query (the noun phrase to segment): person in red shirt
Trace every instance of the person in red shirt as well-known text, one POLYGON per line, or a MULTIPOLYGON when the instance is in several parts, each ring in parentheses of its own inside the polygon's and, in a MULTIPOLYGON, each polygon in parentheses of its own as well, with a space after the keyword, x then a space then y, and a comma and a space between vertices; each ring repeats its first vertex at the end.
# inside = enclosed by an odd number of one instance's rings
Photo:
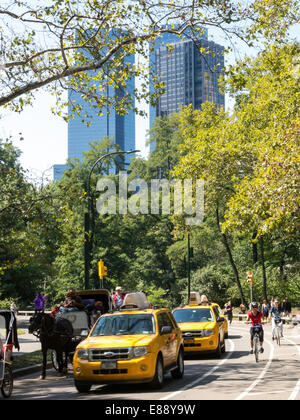
POLYGON ((260 351, 262 354, 264 350, 263 347, 264 337, 264 333, 262 325, 262 319, 263 315, 262 312, 258 311, 258 305, 256 302, 252 302, 254 303, 251 303, 251 312, 248 313, 248 315, 246 323, 250 322, 251 320, 250 337, 250 343, 251 347, 250 354, 253 354, 253 338, 254 334, 253 327, 259 325, 260 327, 259 337, 260 343, 260 351))

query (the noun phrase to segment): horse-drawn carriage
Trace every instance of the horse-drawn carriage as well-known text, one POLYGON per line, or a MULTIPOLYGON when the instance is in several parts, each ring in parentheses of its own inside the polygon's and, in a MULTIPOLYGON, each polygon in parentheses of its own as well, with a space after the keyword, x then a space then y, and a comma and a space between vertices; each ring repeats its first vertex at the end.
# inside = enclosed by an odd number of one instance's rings
POLYGON ((1 392, 4 398, 8 398, 11 394, 13 389, 13 378, 11 365, 12 363, 12 354, 13 346, 19 350, 19 346, 17 332, 16 319, 14 313, 11 311, 0 310, 0 386, 1 392))
MULTIPOLYGON (((72 324, 73 330, 73 335, 70 343, 69 352, 70 361, 72 361, 75 350, 78 344, 84 339, 85 339, 96 320, 103 314, 113 310, 114 306, 113 300, 109 291, 105 289, 100 289, 96 290, 87 290, 75 291, 74 295, 80 297, 85 309, 56 314, 55 319, 66 319, 72 324), (95 305, 98 301, 102 302, 102 310, 98 311, 95 305)), ((57 370, 59 369, 56 352, 53 349, 51 355, 53 367, 57 370)))
POLYGON ((109 291, 104 288, 99 290, 87 290, 74 292, 75 296, 80 297, 83 304, 83 310, 74 309, 63 313, 57 313, 54 318, 49 314, 40 312, 36 314, 30 320, 28 331, 40 339, 43 354, 42 379, 46 378, 47 354, 48 349, 52 350, 51 355, 53 367, 61 374, 67 370, 67 366, 69 359, 72 363, 74 353, 77 346, 88 334, 94 323, 101 314, 95 310, 95 303, 101 301, 102 303, 102 313, 106 313, 112 310, 114 306, 113 300, 109 291))

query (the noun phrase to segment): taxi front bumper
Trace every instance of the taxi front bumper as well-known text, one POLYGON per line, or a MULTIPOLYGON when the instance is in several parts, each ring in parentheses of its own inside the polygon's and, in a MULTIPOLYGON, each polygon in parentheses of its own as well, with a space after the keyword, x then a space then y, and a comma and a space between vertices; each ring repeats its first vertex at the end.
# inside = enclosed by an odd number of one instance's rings
POLYGON ((218 342, 218 336, 212 335, 211 336, 198 338, 187 338, 189 339, 184 338, 184 351, 185 353, 196 352, 203 352, 216 351, 218 347, 219 343, 218 342))
POLYGON ((155 374, 156 364, 156 359, 155 354, 149 353, 142 357, 125 360, 116 361, 115 365, 111 368, 107 368, 107 364, 104 362, 93 362, 86 360, 75 358, 73 363, 74 377, 75 381, 88 384, 126 383, 136 383, 151 382, 155 374))

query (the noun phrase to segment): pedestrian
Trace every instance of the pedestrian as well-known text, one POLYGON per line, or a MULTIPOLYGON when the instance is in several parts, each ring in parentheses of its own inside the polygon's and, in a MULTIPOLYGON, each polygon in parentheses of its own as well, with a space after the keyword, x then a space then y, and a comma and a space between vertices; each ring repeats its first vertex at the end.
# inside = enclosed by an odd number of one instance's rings
POLYGON ((283 303, 283 307, 282 308, 285 315, 285 316, 290 317, 291 313, 291 303, 289 302, 287 297, 286 296, 283 303))
POLYGON ((242 303, 241 302, 240 307, 241 314, 245 314, 246 312, 246 306, 242 303))
POLYGON ((267 322, 268 320, 269 310, 269 306, 266 300, 264 298, 262 306, 263 320, 267 322))
POLYGON ((271 310, 274 306, 275 308, 275 302, 274 297, 272 297, 270 303, 270 308, 271 310))
POLYGON ((124 297, 123 298, 122 288, 121 286, 117 286, 115 290, 115 294, 113 295, 113 299, 117 310, 119 310, 123 303, 124 297))
POLYGON ((232 306, 231 301, 228 301, 225 305, 225 313, 227 316, 228 321, 231 325, 232 322, 233 316, 233 310, 232 306))
POLYGON ((45 307, 46 297, 44 296, 39 292, 38 292, 33 302, 34 302, 35 308, 35 314, 39 312, 44 312, 45 307))
POLYGON ((15 318, 17 317, 18 313, 18 308, 15 302, 13 301, 12 300, 10 307, 10 312, 11 310, 14 314, 15 318))

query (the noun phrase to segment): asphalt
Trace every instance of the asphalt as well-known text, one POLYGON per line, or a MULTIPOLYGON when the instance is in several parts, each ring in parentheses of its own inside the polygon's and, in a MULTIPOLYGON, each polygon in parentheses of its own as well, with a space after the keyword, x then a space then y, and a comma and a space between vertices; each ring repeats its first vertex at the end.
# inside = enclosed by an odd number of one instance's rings
MULTIPOLYGON (((29 353, 34 352, 41 349, 41 345, 38 339, 33 335, 28 333, 29 317, 21 316, 17 320, 18 328, 27 332, 24 334, 19 334, 20 351, 14 351, 12 356, 17 357, 29 353)), ((34 365, 28 367, 16 370, 13 370, 14 377, 18 377, 22 376, 39 371, 41 371, 41 365, 34 365)), ((296 328, 291 325, 286 327, 289 329, 293 329, 299 331, 300 327, 299 323, 296 328)), ((49 362, 47 365, 47 368, 51 368, 53 363, 49 362)), ((237 324, 237 325, 241 323, 241 321, 233 321, 233 324, 237 324)))

